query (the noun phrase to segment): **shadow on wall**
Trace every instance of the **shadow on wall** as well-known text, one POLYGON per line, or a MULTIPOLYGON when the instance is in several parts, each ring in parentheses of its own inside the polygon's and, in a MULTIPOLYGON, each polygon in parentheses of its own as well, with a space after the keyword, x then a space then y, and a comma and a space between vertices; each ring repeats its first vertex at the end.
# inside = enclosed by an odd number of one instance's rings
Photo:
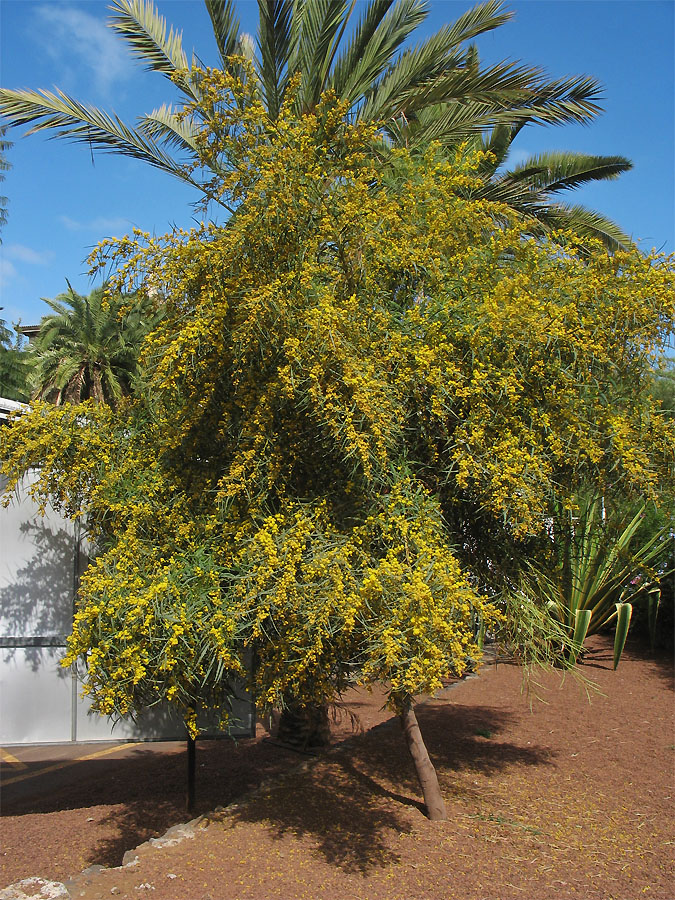
MULTIPOLYGON (((27 659, 35 672, 44 656, 41 650, 48 649, 50 658, 62 652, 53 647, 30 647, 30 639, 60 638, 59 645, 65 645, 65 636, 71 633, 73 611, 75 538, 70 523, 59 523, 47 520, 17 522, 17 516, 3 516, 2 545, 0 552, 0 630, 3 637, 3 661, 8 662, 13 656, 17 647, 7 646, 10 640, 16 637, 16 645, 25 647, 27 659)), ((81 566, 86 565, 86 556, 79 560, 81 566)))
MULTIPOLYGON (((71 670, 62 668, 60 664, 72 626, 77 577, 88 565, 88 558, 81 550, 74 523, 48 508, 44 517, 27 494, 30 474, 7 508, 0 507, 0 692, 3 708, 0 738, 5 743, 45 742, 74 740, 87 741, 118 739, 173 739, 186 735, 181 712, 160 701, 132 716, 116 721, 92 712, 88 698, 81 696, 86 670, 82 663, 77 666, 78 685, 71 670)), ((249 736, 255 728, 254 706, 243 684, 223 685, 232 702, 232 731, 239 736, 249 736)), ((210 735, 220 732, 218 718, 204 713, 198 718, 202 731, 210 735)))

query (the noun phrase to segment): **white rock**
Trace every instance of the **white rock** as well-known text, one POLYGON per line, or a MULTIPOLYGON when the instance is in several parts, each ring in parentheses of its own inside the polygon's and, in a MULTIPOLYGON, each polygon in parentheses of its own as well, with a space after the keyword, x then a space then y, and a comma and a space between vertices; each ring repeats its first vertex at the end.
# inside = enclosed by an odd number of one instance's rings
POLYGON ((62 883, 51 881, 38 877, 31 877, 15 883, 0 891, 0 900, 70 900, 70 894, 62 883))

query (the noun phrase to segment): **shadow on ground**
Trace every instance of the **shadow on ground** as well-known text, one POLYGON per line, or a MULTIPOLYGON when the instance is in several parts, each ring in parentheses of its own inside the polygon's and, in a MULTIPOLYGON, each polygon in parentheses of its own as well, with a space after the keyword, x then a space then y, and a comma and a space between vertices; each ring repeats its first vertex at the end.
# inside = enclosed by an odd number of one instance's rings
MULTIPOLYGON (((2 817, 18 817, 72 810, 81 811, 83 826, 109 835, 97 842, 93 848, 89 862, 110 866, 120 865, 124 852, 151 838, 162 834, 172 825, 189 820, 192 816, 208 812, 218 805, 227 805, 258 786, 264 780, 278 775, 297 763, 297 755, 265 742, 210 740, 197 742, 197 798, 194 812, 188 813, 186 807, 186 754, 181 752, 160 753, 148 748, 138 748, 122 759, 99 759, 78 761, 73 768, 49 775, 50 787, 39 794, 26 797, 18 795, 17 784, 3 788, 2 817), (59 776, 69 779, 59 787, 59 776)), ((48 768, 50 761, 45 759, 41 765, 48 768)))
MULTIPOLYGON (((642 662, 651 667, 652 671, 664 682, 666 687, 672 691, 675 686, 675 672, 673 654, 669 649, 657 648, 654 652, 650 649, 648 641, 643 638, 633 638, 629 635, 619 666, 624 662, 632 660, 642 662)), ((592 681, 593 676, 592 669, 599 669, 611 670, 613 666, 613 646, 607 641, 586 651, 580 660, 580 667, 582 674, 587 674, 592 681)))
MULTIPOLYGON (((110 866, 120 865, 124 852, 192 817, 232 803, 264 782, 287 772, 307 758, 269 741, 220 741, 198 741, 197 756, 197 806, 191 815, 186 810, 186 758, 183 752, 157 753, 142 746, 123 759, 99 759, 77 762, 76 775, 60 786, 55 772, 49 790, 31 798, 14 795, 10 785, 3 797, 2 816, 20 816, 72 810, 80 812, 83 827, 93 830, 89 862, 110 866)), ((409 833, 424 814, 419 785, 396 718, 364 732, 355 734, 343 748, 312 763, 307 772, 291 774, 269 792, 256 798, 235 813, 235 820, 263 823, 279 838, 291 834, 307 841, 327 861, 348 871, 364 873, 397 860, 391 848, 391 833, 409 833)), ((514 718, 495 708, 455 706, 439 700, 418 706, 420 724, 431 756, 449 792, 460 788, 448 785, 448 775, 467 769, 491 775, 514 765, 536 765, 550 761, 546 750, 499 741, 499 734, 514 718)))
MULTIPOLYGON (((391 835, 410 833, 420 825, 424 810, 414 769, 397 721, 392 720, 349 742, 349 746, 319 761, 306 772, 293 774, 267 796, 257 798, 234 814, 235 821, 264 824, 277 839, 289 835, 297 836, 328 862, 346 871, 363 874, 399 861, 391 846, 391 835)), ((501 710, 482 707, 456 707, 438 702, 418 707, 419 722, 431 757, 441 775, 466 769, 487 774, 498 773, 514 765, 538 765, 549 763, 553 756, 545 748, 525 747, 497 739, 499 734, 514 718, 501 710)))

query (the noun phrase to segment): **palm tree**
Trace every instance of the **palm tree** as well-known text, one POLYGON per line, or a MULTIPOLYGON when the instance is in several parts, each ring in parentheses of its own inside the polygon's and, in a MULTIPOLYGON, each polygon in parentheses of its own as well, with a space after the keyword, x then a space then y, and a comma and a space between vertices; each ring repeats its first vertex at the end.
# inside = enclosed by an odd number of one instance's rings
POLYGON ((29 395, 28 382, 32 361, 28 351, 23 349, 17 324, 13 327, 14 335, 5 321, 0 317, 0 398, 16 401, 26 401, 29 395))
MULTIPOLYGON (((508 62, 481 69, 472 39, 505 23, 512 16, 499 0, 489 0, 474 7, 422 43, 403 50, 402 45, 428 15, 427 0, 369 0, 356 26, 347 32, 357 0, 258 0, 259 24, 256 46, 250 36, 241 33, 232 0, 204 0, 213 28, 223 71, 242 72, 237 57, 245 56, 254 64, 261 98, 271 119, 277 118, 296 71, 302 75, 296 99, 299 111, 312 109, 324 91, 331 90, 347 104, 351 118, 379 122, 386 140, 414 148, 435 140, 450 148, 490 131, 491 148, 508 147, 524 124, 558 124, 590 121, 598 112, 599 84, 587 76, 548 80, 540 69, 508 62)), ((184 165, 197 159, 197 134, 206 118, 183 119, 169 103, 142 117, 134 128, 113 115, 80 103, 61 91, 0 90, 0 111, 12 125, 31 125, 29 133, 46 130, 66 139, 137 158, 202 189, 195 169, 184 165)), ((616 226, 594 213, 549 202, 552 193, 600 178, 613 177, 631 166, 623 157, 588 157, 584 167, 567 155, 566 162, 540 159, 539 164, 487 179, 489 191, 544 227, 578 223, 613 246, 631 242, 616 226), (559 186, 562 165, 565 184, 559 186)), ((202 98, 196 55, 191 66, 183 49, 180 32, 168 27, 150 0, 113 0, 110 26, 130 45, 132 53, 173 83, 188 103, 199 106, 202 98)))
POLYGON ((130 393, 137 369, 140 344, 151 323, 151 316, 143 305, 134 304, 129 312, 130 297, 109 294, 104 287, 93 290, 88 297, 78 294, 68 282, 68 291, 53 300, 44 299, 53 311, 42 319, 34 348, 35 367, 32 375, 33 397, 60 405, 65 402, 79 402, 89 399, 114 406, 120 398, 130 393))

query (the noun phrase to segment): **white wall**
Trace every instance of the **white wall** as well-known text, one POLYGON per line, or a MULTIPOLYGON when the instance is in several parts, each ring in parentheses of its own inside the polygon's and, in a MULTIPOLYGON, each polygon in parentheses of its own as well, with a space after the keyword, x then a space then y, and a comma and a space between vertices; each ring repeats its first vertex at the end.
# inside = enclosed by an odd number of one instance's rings
MULTIPOLYGON (((65 652, 65 639, 71 630, 76 565, 83 566, 83 559, 77 547, 74 525, 50 509, 43 518, 26 493, 29 475, 7 508, 0 508, 0 743, 4 745, 31 743, 127 739, 131 740, 183 738, 186 730, 179 717, 165 706, 149 709, 135 722, 127 718, 113 725, 108 719, 90 711, 88 700, 82 698, 81 683, 76 674, 58 665, 65 652)), ((242 724, 236 733, 242 736, 254 733, 254 708, 244 694, 233 710, 242 724)), ((0 494, 5 484, 0 480, 0 494)))

